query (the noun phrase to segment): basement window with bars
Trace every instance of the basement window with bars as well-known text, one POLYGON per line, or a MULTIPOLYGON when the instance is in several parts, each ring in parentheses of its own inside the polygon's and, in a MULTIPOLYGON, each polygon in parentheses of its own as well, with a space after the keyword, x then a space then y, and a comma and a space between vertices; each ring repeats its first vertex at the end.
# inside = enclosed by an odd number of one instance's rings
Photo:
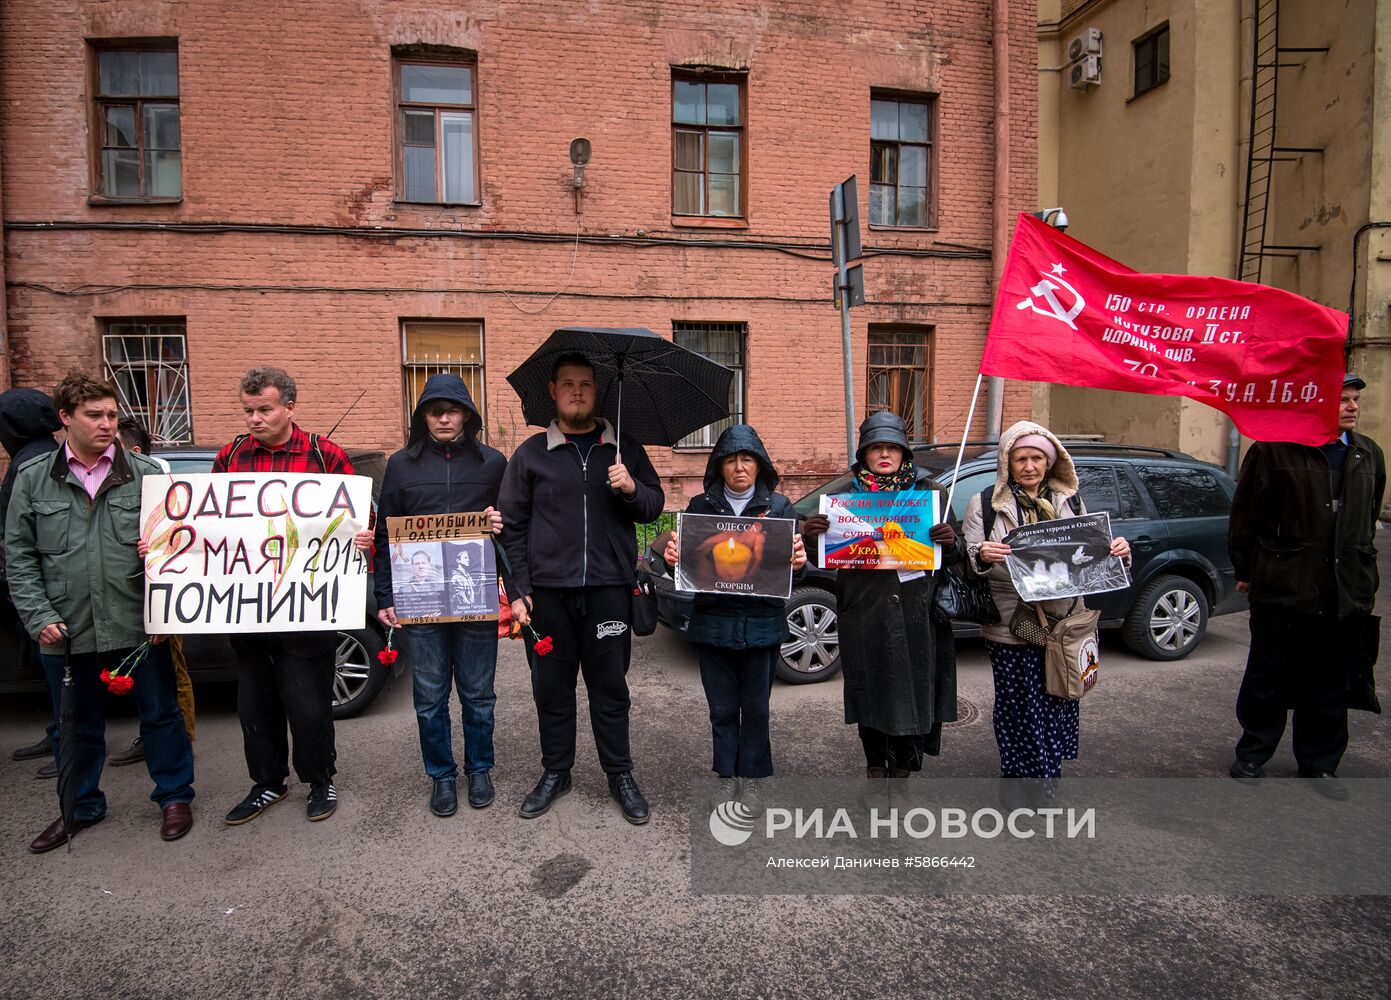
MULTIPOLYGON (((456 374, 462 378, 481 417, 486 416, 482 322, 476 321, 401 320, 403 355, 404 415, 405 434, 409 437, 411 419, 427 380, 434 375, 444 373, 456 374)), ((480 438, 487 440, 487 425, 485 417, 480 438)))
POLYGON ((183 318, 148 318, 144 319, 111 319, 104 321, 102 340, 103 362, 107 377, 116 388, 121 412, 140 421, 157 445, 193 443, 189 382, 189 370, 185 322, 183 318))
POLYGON ((95 48, 95 117, 97 189, 101 198, 142 201, 167 201, 182 198, 181 141, 177 44, 171 41, 140 46, 95 48))
POLYGON ((931 385, 928 375, 931 328, 908 326, 871 326, 868 333, 867 394, 867 413, 885 410, 893 411, 904 420, 912 443, 930 443, 932 438, 931 403, 931 385))
POLYGON ((1139 96, 1165 83, 1170 78, 1170 48, 1169 25, 1165 23, 1133 42, 1134 64, 1134 98, 1139 96))
POLYGON ((728 406, 730 416, 684 436, 674 447, 682 449, 711 449, 722 432, 732 425, 744 422, 744 388, 745 365, 744 360, 747 326, 743 323, 715 322, 673 322, 673 340, 676 345, 695 351, 735 372, 730 384, 728 406))

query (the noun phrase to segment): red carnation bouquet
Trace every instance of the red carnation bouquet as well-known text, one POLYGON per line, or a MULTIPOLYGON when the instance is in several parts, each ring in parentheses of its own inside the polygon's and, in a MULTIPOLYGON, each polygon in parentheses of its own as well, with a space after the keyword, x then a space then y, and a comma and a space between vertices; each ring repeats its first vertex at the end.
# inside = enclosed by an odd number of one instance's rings
POLYGON ((123 695, 129 692, 134 685, 133 671, 149 650, 151 643, 147 640, 125 657, 121 663, 113 670, 103 670, 100 674, 100 679, 113 694, 123 695))
POLYGON ((378 653, 377 657, 380 663, 385 666, 391 666, 397 659, 399 654, 393 647, 395 627, 388 627, 387 642, 386 648, 378 653))

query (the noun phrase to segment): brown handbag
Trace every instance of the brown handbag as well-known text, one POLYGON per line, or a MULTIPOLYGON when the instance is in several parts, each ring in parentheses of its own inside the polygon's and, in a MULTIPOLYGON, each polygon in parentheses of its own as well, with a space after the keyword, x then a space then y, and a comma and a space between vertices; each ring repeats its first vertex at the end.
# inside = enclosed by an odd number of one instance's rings
POLYGON ((1051 620, 1039 606, 1020 602, 1010 621, 1011 632, 1023 641, 1044 648, 1046 691, 1056 697, 1078 701, 1094 687, 1099 677, 1099 649, 1096 632, 1101 612, 1087 609, 1079 597, 1073 604, 1082 606, 1059 619, 1051 620))

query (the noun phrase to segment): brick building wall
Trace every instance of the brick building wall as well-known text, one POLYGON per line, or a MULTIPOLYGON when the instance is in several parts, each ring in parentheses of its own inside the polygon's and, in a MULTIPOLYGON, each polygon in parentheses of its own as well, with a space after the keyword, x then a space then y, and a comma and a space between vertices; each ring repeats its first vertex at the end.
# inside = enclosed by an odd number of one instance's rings
MULTIPOLYGON (((839 179, 859 175, 863 220, 868 221, 870 89, 937 94, 935 231, 864 229, 867 305, 853 312, 856 405, 864 414, 867 326, 904 322, 931 326, 932 426, 941 441, 960 436, 989 314, 993 104, 990 2, 736 3, 480 2, 463 13, 414 2, 257 4, 196 0, 178 4, 14 0, 0 7, 5 308, 14 385, 51 385, 69 365, 98 368, 104 319, 181 316, 186 321, 195 439, 217 443, 242 430, 234 383, 251 363, 281 363, 300 380, 300 423, 327 431, 364 387, 369 390, 335 435, 344 444, 395 449, 402 441, 401 319, 463 319, 483 322, 488 440, 506 452, 528 432, 505 378, 553 328, 570 324, 646 326, 669 337, 675 320, 747 323, 745 417, 760 429, 793 492, 845 467, 839 318, 832 304, 826 194, 839 179), (175 204, 112 205, 93 200, 93 40, 177 37, 183 198, 175 204), (479 206, 427 206, 397 201, 392 46, 447 46, 476 53, 479 206), (671 216, 671 72, 683 65, 746 71, 746 223, 681 226, 671 216), (581 134, 594 143, 581 214, 576 215, 566 145, 581 134)), ((1036 127, 1033 3, 1011 4, 1011 212, 1034 208, 1036 127)), ((669 488, 669 507, 696 486, 706 455, 648 447, 669 488)), ((1027 413, 1028 389, 1007 391, 1006 421, 1027 413)))

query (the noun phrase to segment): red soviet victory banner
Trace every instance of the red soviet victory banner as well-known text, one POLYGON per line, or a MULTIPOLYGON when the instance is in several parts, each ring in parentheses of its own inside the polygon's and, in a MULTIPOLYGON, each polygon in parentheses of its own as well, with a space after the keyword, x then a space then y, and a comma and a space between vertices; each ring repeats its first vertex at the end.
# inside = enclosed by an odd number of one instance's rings
POLYGON ((1021 213, 1005 266, 980 369, 986 375, 1143 393, 1187 396, 1227 412, 1242 433, 1255 439, 1322 445, 1334 435, 1343 375, 1347 315, 1282 289, 1215 277, 1138 273, 1030 216, 1021 213))

